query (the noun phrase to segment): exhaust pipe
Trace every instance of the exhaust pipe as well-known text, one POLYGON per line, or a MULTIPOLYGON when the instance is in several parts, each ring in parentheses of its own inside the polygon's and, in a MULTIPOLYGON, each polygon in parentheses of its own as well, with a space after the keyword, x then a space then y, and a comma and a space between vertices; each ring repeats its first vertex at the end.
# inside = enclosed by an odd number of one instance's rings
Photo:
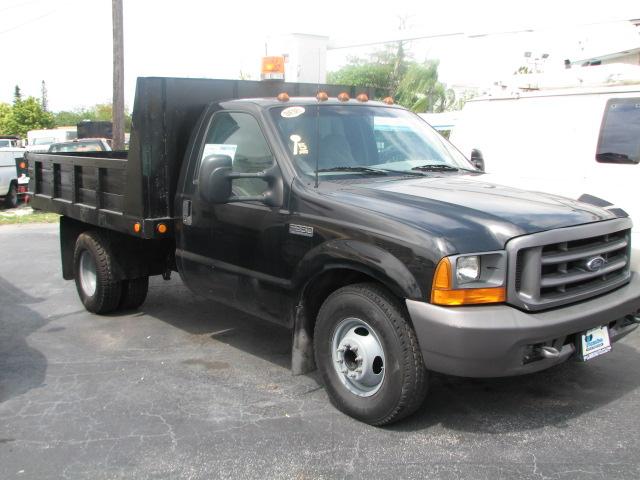
POLYGON ((557 349, 553 347, 549 346, 542 346, 539 350, 540 355, 545 358, 550 359, 557 358, 559 357, 561 352, 557 349))

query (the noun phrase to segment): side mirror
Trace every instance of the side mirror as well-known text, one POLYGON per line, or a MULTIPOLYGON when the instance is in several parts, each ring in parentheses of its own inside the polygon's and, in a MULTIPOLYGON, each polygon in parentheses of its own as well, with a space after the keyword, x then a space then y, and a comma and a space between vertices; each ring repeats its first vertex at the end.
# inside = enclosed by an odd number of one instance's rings
POLYGON ((232 160, 229 156, 223 155, 211 155, 204 158, 201 164, 198 179, 198 187, 201 198, 209 203, 226 203, 231 196, 232 191, 231 180, 229 176, 232 170, 232 160))
POLYGON ((257 201, 271 207, 281 207, 283 202, 283 182, 276 165, 261 172, 255 173, 248 173, 232 172, 232 159, 225 155, 211 155, 203 159, 199 172, 198 183, 200 195, 207 203, 218 204, 247 201, 257 201), (255 196, 234 196, 232 190, 232 180, 243 178, 263 179, 269 187, 263 194, 255 196))
POLYGON ((472 149, 471 153, 471 157, 470 160, 474 167, 483 172, 485 171, 485 163, 481 151, 477 149, 472 149))

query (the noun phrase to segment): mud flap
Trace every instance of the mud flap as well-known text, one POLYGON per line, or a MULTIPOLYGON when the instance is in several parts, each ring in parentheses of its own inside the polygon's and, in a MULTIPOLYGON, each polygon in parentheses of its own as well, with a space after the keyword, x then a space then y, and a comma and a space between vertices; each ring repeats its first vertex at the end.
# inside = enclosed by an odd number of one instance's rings
POLYGON ((293 340, 291 368, 293 375, 300 375, 312 372, 316 369, 313 346, 312 333, 312 327, 311 323, 305 314, 304 305, 298 305, 295 309, 293 333, 293 340))

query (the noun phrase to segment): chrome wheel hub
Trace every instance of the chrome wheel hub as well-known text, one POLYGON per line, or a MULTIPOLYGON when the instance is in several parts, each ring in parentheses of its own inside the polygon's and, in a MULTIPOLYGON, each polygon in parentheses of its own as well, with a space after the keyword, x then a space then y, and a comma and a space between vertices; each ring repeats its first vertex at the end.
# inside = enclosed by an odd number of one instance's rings
POLYGON ((332 341, 332 363, 339 378, 349 391, 357 395, 365 397, 375 394, 380 388, 384 379, 385 356, 382 345, 375 331, 365 322, 359 319, 350 317, 343 320, 339 323, 334 331, 332 341))
POLYGON ((82 289, 86 296, 90 297, 94 295, 96 291, 97 281, 97 270, 95 262, 92 255, 86 250, 81 252, 79 268, 80 282, 82 289))

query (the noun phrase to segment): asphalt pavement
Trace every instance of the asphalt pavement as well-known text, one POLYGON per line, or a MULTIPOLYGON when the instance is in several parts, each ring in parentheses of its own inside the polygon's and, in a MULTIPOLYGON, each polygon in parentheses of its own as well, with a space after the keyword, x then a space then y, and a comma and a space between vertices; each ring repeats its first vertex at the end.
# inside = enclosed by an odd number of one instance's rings
POLYGON ((154 277, 146 303, 138 312, 100 317, 86 312, 78 299, 74 283, 61 279, 57 225, 0 226, 0 477, 4 479, 107 479, 312 478, 565 479, 640 479, 640 331, 615 344, 612 353, 586 363, 570 362, 553 369, 524 377, 477 380, 431 375, 430 394, 418 414, 387 428, 370 427, 341 414, 330 405, 316 375, 292 376, 289 370, 291 339, 287 330, 199 298, 188 291, 177 277, 167 282, 154 277))

